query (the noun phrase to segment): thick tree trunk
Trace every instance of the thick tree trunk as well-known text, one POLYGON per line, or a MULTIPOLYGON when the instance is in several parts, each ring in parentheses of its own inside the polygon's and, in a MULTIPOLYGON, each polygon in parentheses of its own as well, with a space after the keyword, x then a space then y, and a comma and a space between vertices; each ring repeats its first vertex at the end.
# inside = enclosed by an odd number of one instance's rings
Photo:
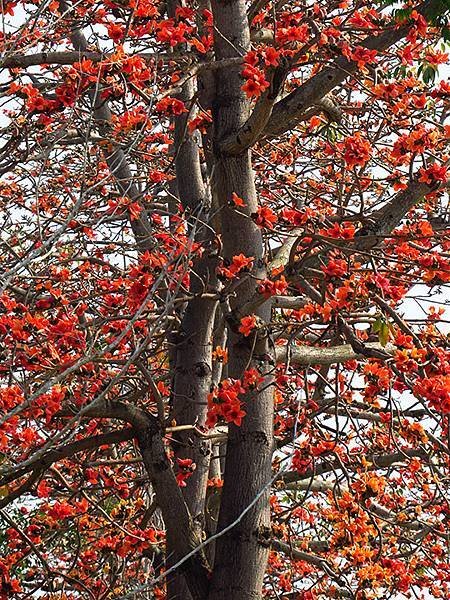
MULTIPOLYGON (((219 519, 218 532, 240 517, 250 504, 255 503, 249 512, 226 534, 220 537, 217 542, 213 577, 209 596, 210 600, 243 600, 260 598, 262 584, 268 556, 268 548, 263 541, 270 525, 269 504, 269 488, 264 489, 271 477, 273 404, 273 387, 267 387, 270 377, 266 377, 261 393, 248 393, 243 406, 246 414, 241 426, 229 425, 224 483, 219 519)), ((239 380, 246 369, 257 367, 263 375, 270 373, 272 367, 270 358, 271 347, 264 333, 244 338, 240 333, 230 332, 228 375, 239 380)), ((262 243, 260 233, 251 219, 241 216, 224 206, 222 222, 224 226, 222 231, 225 255, 230 257, 241 252, 249 256, 254 256, 256 264, 261 266, 262 243)), ((249 157, 243 156, 221 162, 221 196, 234 191, 246 200, 250 211, 256 207, 249 157)), ((236 306, 244 304, 254 293, 255 281, 249 278, 248 283, 241 285, 236 300, 236 306)), ((270 320, 270 308, 266 303, 256 314, 266 321, 270 320)), ((252 273, 261 278, 264 274, 262 267, 258 265, 252 273)))
MULTIPOLYGON (((174 340, 175 346, 172 350, 174 374, 172 385, 172 417, 178 425, 205 425, 207 410, 207 396, 210 391, 212 372, 212 349, 213 327, 217 301, 196 297, 189 301, 185 307, 180 330, 174 340)), ((201 170, 201 162, 197 140, 189 133, 187 125, 189 114, 185 113, 175 119, 175 159, 177 190, 182 207, 189 219, 190 231, 196 241, 203 242, 211 237, 211 231, 202 225, 208 218, 208 200, 201 170)), ((196 467, 182 491, 199 538, 202 539, 204 527, 204 512, 211 451, 211 443, 207 440, 202 440, 191 431, 178 433, 174 438, 175 459, 192 459, 196 467)), ((196 295, 206 291, 215 291, 217 284, 215 271, 217 258, 205 254, 195 262, 190 275, 190 293, 196 295)), ((188 600, 192 597, 181 570, 170 575, 167 582, 168 597, 173 599, 188 600)), ((188 107, 195 95, 195 84, 190 80, 184 84, 179 96, 188 107)), ((174 555, 170 537, 168 537, 167 552, 167 565, 171 566, 174 555)))
MULTIPOLYGON (((201 426, 205 424, 207 407, 206 403, 211 384, 212 336, 215 309, 214 302, 198 298, 189 302, 182 323, 183 328, 176 349, 176 358, 175 375, 173 383, 173 415, 178 425, 195 424, 201 426)), ((192 432, 177 434, 174 445, 175 455, 179 459, 191 458, 196 465, 196 469, 186 483, 186 487, 182 488, 185 501, 194 520, 194 526, 200 540, 204 526, 203 518, 210 462, 211 448, 209 440, 203 440, 192 432)), ((176 572, 167 579, 168 599, 190 600, 191 596, 182 573, 176 572)), ((171 541, 168 537, 168 566, 172 565, 171 552, 171 541)))
MULTIPOLYGON (((203 426, 206 420, 207 408, 207 396, 210 391, 212 372, 212 352, 213 330, 217 300, 195 297, 186 304, 179 333, 176 340, 173 388, 173 417, 179 425, 194 425, 203 426)), ((206 190, 203 182, 198 145, 193 136, 188 133, 187 125, 188 115, 183 115, 175 120, 175 158, 178 192, 183 209, 190 217, 191 233, 196 241, 203 243, 211 238, 211 230, 201 225, 208 220, 208 203, 206 190)), ((210 443, 201 440, 191 432, 178 434, 175 446, 176 458, 192 458, 196 465, 196 469, 184 489, 184 495, 192 515, 196 517, 203 514, 210 455, 210 443)), ((195 296, 208 292, 217 291, 216 263, 217 259, 205 252, 202 257, 195 261, 190 274, 190 293, 195 296)), ((190 80, 184 85, 180 97, 187 103, 191 102, 195 92, 193 84, 190 80)))
MULTIPOLYGON (((248 394, 244 401, 245 417, 240 428, 230 423, 224 482, 218 527, 218 532, 238 520, 232 529, 217 540, 214 569, 209 596, 210 600, 246 600, 260 598, 268 551, 263 539, 270 525, 268 482, 271 478, 273 402, 273 390, 266 379, 263 392, 248 394), (242 513, 251 505, 251 509, 241 518, 242 513)), ((241 253, 254 257, 253 277, 238 287, 232 308, 235 309, 245 304, 255 292, 256 280, 265 276, 261 233, 250 216, 258 208, 250 154, 247 150, 234 157, 221 156, 218 150, 221 140, 241 127, 248 117, 249 103, 241 89, 240 67, 233 67, 221 73, 216 82, 217 89, 213 112, 215 134, 214 145, 215 155, 213 192, 219 212, 219 227, 222 238, 224 257, 229 258, 241 253), (243 198, 246 204, 244 216, 228 205, 233 191, 243 198)), ((215 47, 217 59, 233 57, 245 54, 249 47, 249 32, 244 0, 227 2, 215 1, 212 5, 216 30, 215 47)), ((243 337, 232 324, 228 343, 229 355, 228 376, 239 380, 247 368, 255 367, 265 374, 270 372, 270 345, 265 333, 243 337)), ((265 321, 270 320, 270 307, 267 302, 258 312, 265 321)))
MULTIPOLYGON (((133 421, 143 461, 155 491, 158 504, 161 510, 166 525, 167 537, 167 544, 170 549, 170 564, 174 564, 200 545, 201 541, 187 505, 183 497, 170 465, 163 440, 161 426, 154 417, 144 417, 139 415, 133 421)), ((207 596, 209 586, 208 575, 209 570, 204 552, 200 551, 185 562, 182 569, 193 600, 204 600, 207 596)))

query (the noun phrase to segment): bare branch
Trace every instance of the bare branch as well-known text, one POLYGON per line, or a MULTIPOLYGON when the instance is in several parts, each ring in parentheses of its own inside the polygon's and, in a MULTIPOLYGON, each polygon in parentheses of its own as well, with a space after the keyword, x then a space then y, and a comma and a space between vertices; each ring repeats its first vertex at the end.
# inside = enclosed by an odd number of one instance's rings
MULTIPOLYGON (((369 454, 365 456, 366 463, 371 465, 364 468, 370 470, 375 470, 390 467, 398 463, 400 464, 411 458, 415 457, 423 459, 429 456, 424 450, 420 449, 405 449, 400 452, 380 454, 369 454)), ((334 471, 342 471, 344 467, 340 460, 333 460, 331 457, 328 462, 324 461, 314 467, 314 469, 309 469, 303 473, 295 471, 289 471, 281 474, 279 478, 287 484, 298 481, 306 480, 310 480, 316 476, 334 471)), ((345 469, 349 471, 357 470, 358 465, 345 464, 345 469)), ((354 458, 359 459, 359 456, 354 458)))
MULTIPOLYGON (((345 581, 343 581, 333 569, 327 560, 318 555, 303 551, 293 547, 277 539, 272 539, 271 544, 272 548, 281 552, 294 559, 306 562, 319 568, 333 579, 341 586, 345 586, 345 581)), ((339 591, 340 597, 353 597, 350 591, 351 590, 341 589, 339 591)))
MULTIPOLYGON (((318 348, 307 346, 286 346, 278 347, 276 353, 277 362, 281 363, 289 361, 292 364, 297 366, 318 365, 329 365, 344 362, 355 359, 364 359, 366 355, 356 352, 350 344, 345 344, 339 346, 318 348)), ((375 351, 383 351, 393 356, 396 347, 390 344, 383 347, 379 342, 366 342, 365 346, 368 352, 375 351)))

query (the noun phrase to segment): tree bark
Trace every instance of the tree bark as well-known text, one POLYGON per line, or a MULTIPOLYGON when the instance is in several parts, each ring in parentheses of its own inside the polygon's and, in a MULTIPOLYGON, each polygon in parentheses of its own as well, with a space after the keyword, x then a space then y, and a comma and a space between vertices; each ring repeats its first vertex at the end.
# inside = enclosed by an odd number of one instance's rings
MULTIPOLYGON (((217 301, 194 296, 185 306, 180 329, 174 339, 174 374, 172 384, 172 417, 180 425, 205 425, 207 413, 207 397, 211 387, 212 367, 212 346, 213 330, 217 301)), ((184 83, 178 96, 189 110, 174 119, 175 164, 177 191, 183 209, 187 216, 191 235, 197 241, 203 243, 211 238, 211 230, 203 225, 208 219, 208 197, 202 174, 197 134, 188 132, 188 120, 192 117, 190 109, 196 95, 195 82, 191 79, 184 83)), ((191 459, 196 468, 182 489, 183 496, 193 518, 193 524, 197 531, 198 538, 202 540, 204 528, 204 513, 212 443, 189 432, 180 432, 174 439, 175 459, 191 459)), ((217 280, 215 272, 217 259, 205 252, 202 257, 195 260, 190 275, 190 294, 197 296, 207 289, 216 290, 217 280)), ((192 596, 181 571, 169 575, 167 583, 168 597, 189 600, 192 596)), ((169 5, 169 15, 174 16, 178 1, 170 0, 169 5)), ((168 567, 172 563, 171 541, 168 537, 168 567)))
MULTIPOLYGON (((224 485, 219 516, 218 531, 238 520, 232 529, 217 540, 214 568, 209 595, 209 600, 253 600, 260 598, 269 549, 262 541, 270 523, 268 482, 270 478, 273 441, 272 423, 273 419, 273 391, 267 377, 263 392, 247 394, 242 405, 246 415, 240 427, 230 423, 225 470, 224 485), (252 508, 241 518, 242 513, 253 503, 252 508)), ((242 306, 255 293, 256 280, 265 276, 262 235, 250 216, 257 210, 257 199, 249 149, 236 156, 222 156, 219 143, 227 136, 238 131, 247 120, 249 113, 249 102, 241 90, 242 84, 239 67, 230 67, 216 79, 216 96, 213 108, 214 134, 214 169, 213 192, 219 212, 218 226, 222 237, 224 257, 229 259, 240 253, 254 257, 253 276, 240 285, 232 304, 232 309, 242 306), (246 208, 238 213, 228 205, 233 191, 245 200, 246 208)), ((250 36, 244 0, 224 1, 215 0, 212 4, 215 26, 215 50, 217 59, 229 58, 245 54, 249 48, 250 36)), ((270 343, 264 334, 242 337, 235 324, 230 326, 228 376, 239 380, 247 368, 256 367, 263 373, 270 372, 270 343)), ((270 319, 270 303, 266 303, 256 314, 266 321, 270 319)))

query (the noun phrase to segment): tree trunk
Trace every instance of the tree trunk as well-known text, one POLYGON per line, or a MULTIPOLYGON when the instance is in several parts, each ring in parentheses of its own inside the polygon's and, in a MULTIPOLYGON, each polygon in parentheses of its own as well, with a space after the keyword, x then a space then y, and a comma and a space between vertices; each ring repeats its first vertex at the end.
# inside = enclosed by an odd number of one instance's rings
MULTIPOLYGON (((180 329, 174 341, 174 375, 172 383, 172 417, 178 425, 190 425, 205 426, 207 412, 207 396, 210 391, 212 372, 212 346, 213 330, 217 301, 203 298, 194 298, 186 304, 180 329)), ((202 224, 208 220, 208 198, 202 175, 198 143, 193 134, 189 133, 187 125, 190 114, 185 113, 175 118, 175 160, 177 191, 183 209, 187 215, 192 237, 197 241, 203 243, 211 237, 211 231, 202 224)), ((207 440, 203 440, 191 432, 179 432, 174 437, 175 460, 190 458, 195 464, 195 470, 182 489, 183 495, 197 531, 198 538, 202 539, 204 527, 204 510, 212 444, 207 440)), ((216 269, 217 258, 206 253, 195 261, 190 274, 190 293, 195 296, 206 290, 215 291, 217 286, 216 269)), ((181 569, 168 577, 168 598, 190 600, 191 596, 181 569)), ((194 82, 190 79, 182 87, 179 97, 189 106, 196 93, 194 82)), ((170 538, 168 538, 167 551, 167 566, 171 566, 174 554, 170 538)), ((177 2, 172 2, 170 14, 174 13, 177 2)))
MULTIPOLYGON (((210 600, 246 600, 260 598, 269 549, 262 540, 270 525, 269 502, 269 488, 264 489, 271 477, 273 401, 273 390, 267 376, 261 393, 249 393, 244 400, 243 408, 246 414, 241 426, 229 425, 225 473, 218 527, 219 532, 239 518, 232 529, 217 540, 214 569, 209 596, 210 600), (241 518, 242 513, 253 503, 252 508, 241 518)), ((249 103, 241 89, 240 66, 235 66, 221 72, 216 81, 216 96, 213 109, 215 155, 213 189, 215 203, 219 210, 219 232, 222 237, 224 257, 229 259, 240 253, 254 257, 252 276, 239 286, 232 304, 232 310, 242 306, 253 296, 258 278, 265 277, 265 270, 261 232, 250 216, 258 209, 250 151, 246 150, 237 156, 229 157, 219 154, 220 141, 241 127, 249 115, 249 103), (233 191, 245 201, 246 207, 238 212, 228 205, 233 191)), ((244 56, 249 48, 249 31, 244 0, 224 2, 215 0, 212 5, 216 30, 215 37, 216 59, 244 56)), ((264 332, 244 337, 238 331, 238 323, 234 323, 229 338, 229 357, 228 376, 240 380, 245 370, 256 366, 263 375, 271 371, 270 344, 264 332)), ((256 315, 270 321, 270 306, 267 302, 256 315)))

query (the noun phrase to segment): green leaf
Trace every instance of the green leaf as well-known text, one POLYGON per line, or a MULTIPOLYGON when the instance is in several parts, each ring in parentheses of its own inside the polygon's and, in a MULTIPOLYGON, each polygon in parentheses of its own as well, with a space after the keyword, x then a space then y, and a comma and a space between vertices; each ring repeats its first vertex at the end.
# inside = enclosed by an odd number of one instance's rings
POLYGON ((387 343, 389 339, 389 334, 390 330, 389 325, 385 322, 384 321, 381 325, 379 332, 379 341, 383 347, 386 346, 387 343))
POLYGON ((435 79, 438 72, 438 68, 433 65, 427 64, 423 69, 421 75, 422 73, 422 78, 424 82, 424 83, 428 84, 429 83, 433 83, 435 79))
POLYGON ((373 333, 375 333, 379 332, 384 321, 383 319, 379 317, 376 320, 372 325, 372 329, 373 333))
POLYGON ((333 143, 336 141, 337 137, 337 133, 335 128, 330 126, 328 126, 326 130, 327 137, 328 141, 332 142, 333 143))
POLYGON ((403 8, 401 9, 397 9, 393 10, 393 15, 395 19, 396 20, 401 21, 405 21, 411 14, 413 9, 411 8, 403 8))

